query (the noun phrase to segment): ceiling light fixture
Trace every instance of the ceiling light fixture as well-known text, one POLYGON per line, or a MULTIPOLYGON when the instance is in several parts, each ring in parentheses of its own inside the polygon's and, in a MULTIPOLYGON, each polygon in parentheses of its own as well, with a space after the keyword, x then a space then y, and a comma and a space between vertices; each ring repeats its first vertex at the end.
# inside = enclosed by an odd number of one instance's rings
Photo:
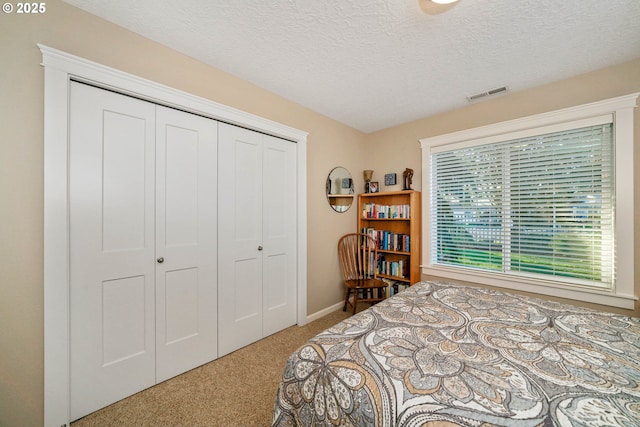
POLYGON ((418 0, 419 5, 423 12, 429 15, 436 15, 445 12, 450 9, 456 6, 459 0, 418 0))

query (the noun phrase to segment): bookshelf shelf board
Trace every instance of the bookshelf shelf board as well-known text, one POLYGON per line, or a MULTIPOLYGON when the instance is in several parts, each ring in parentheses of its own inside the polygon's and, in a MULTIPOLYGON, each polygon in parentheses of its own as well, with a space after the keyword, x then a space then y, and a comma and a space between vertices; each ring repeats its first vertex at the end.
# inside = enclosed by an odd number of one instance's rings
POLYGON ((409 255, 412 253, 408 252, 399 251, 387 250, 378 248, 378 252, 381 253, 385 253, 403 255, 409 255))
POLYGON ((409 221, 412 219, 410 218, 371 218, 363 217, 360 219, 368 221, 409 221))
POLYGON ((410 283, 412 281, 408 278, 400 277, 399 276, 395 276, 384 274, 378 274, 378 277, 392 280, 410 283))

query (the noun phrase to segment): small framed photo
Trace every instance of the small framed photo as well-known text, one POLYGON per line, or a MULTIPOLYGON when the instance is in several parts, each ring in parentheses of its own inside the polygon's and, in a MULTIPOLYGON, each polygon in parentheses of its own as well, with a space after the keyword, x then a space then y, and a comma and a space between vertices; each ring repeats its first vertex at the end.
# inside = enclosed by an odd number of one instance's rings
POLYGON ((396 175, 395 173, 391 173, 389 174, 385 174, 385 186, 396 185, 396 175))
POLYGON ((376 182, 374 182, 373 181, 369 183, 369 192, 371 193, 375 193, 379 192, 379 184, 376 180, 376 182))

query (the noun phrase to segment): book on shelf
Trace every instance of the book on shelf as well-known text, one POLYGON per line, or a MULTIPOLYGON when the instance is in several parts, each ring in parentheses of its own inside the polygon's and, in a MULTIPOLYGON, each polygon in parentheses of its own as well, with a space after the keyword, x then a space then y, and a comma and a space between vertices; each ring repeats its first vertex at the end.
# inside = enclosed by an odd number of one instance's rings
POLYGON ((384 205, 373 203, 367 203, 362 205, 363 207, 362 218, 385 219, 410 219, 410 205, 406 204, 402 205, 384 205))
POLYGON ((378 270, 378 263, 376 259, 374 259, 375 255, 372 251, 371 253, 368 254, 369 259, 367 265, 368 269, 369 270, 365 272, 367 277, 374 277, 376 273, 376 270, 378 270))
POLYGON ((370 227, 362 228, 361 232, 370 236, 377 242, 377 246, 379 250, 403 252, 410 252, 410 235, 401 233, 396 233, 385 230, 380 230, 370 227))
POLYGON ((397 281, 391 279, 383 278, 382 280, 388 285, 386 289, 386 297, 390 297, 410 287, 409 283, 397 281))
POLYGON ((393 260, 387 261, 384 254, 379 254, 378 257, 377 267, 378 269, 378 274, 397 277, 402 279, 406 279, 410 277, 409 260, 407 259, 393 260))

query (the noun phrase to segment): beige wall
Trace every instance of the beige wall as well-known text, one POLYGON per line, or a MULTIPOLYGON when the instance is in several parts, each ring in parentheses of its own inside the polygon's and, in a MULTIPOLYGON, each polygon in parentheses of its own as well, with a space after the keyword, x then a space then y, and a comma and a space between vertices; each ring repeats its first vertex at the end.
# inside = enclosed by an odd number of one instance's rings
MULTIPOLYGON (((640 58, 633 61, 528 90, 505 95, 461 108, 367 135, 367 148, 371 153, 375 153, 375 159, 371 163, 372 168, 378 170, 401 171, 407 167, 415 169, 414 182, 414 189, 421 189, 421 151, 419 145, 419 139, 477 127, 610 98, 640 92, 640 58)), ((635 113, 634 170, 640 170, 640 108, 636 108, 635 113)), ((635 294, 640 295, 640 232, 635 232, 635 294)), ((576 304, 640 317, 640 305, 637 301, 633 311, 571 301, 565 301, 576 304)), ((634 173, 635 193, 635 212, 640 207, 640 174, 634 173)), ((640 216, 635 215, 635 229, 640 231, 640 216)))
POLYGON ((339 236, 356 228, 356 208, 338 215, 327 204, 324 192, 326 176, 333 167, 340 165, 352 171, 357 193, 363 189, 362 169, 375 169, 374 179, 383 183, 385 173, 396 172, 400 188, 404 167, 414 168, 414 188, 420 189, 420 152, 417 139, 640 90, 640 60, 533 90, 511 95, 373 134, 368 136, 250 84, 83 12, 57 0, 49 0, 45 15, 0 15, 0 146, 0 285, 0 425, 38 426, 43 422, 43 83, 40 53, 35 44, 40 43, 191 93, 309 132, 308 149, 308 285, 307 312, 312 314, 341 301, 343 292, 334 248, 339 236))

